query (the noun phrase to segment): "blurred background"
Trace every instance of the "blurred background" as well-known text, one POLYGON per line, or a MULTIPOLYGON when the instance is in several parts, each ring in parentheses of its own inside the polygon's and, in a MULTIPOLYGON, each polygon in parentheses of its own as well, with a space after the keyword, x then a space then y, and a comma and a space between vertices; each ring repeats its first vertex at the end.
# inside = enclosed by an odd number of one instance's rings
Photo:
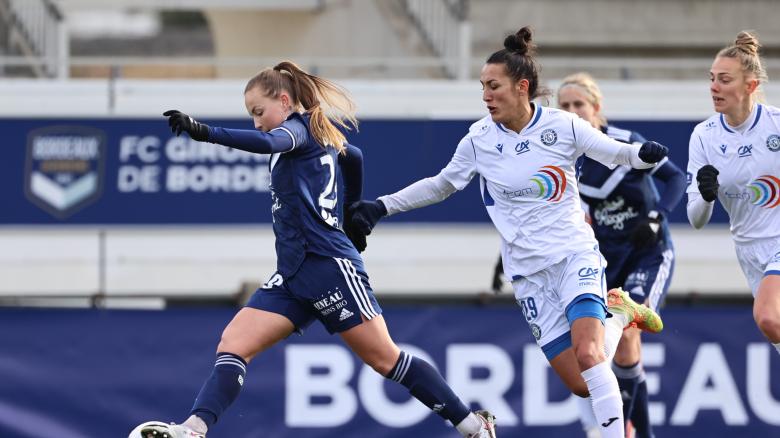
MULTIPOLYGON (((349 89, 356 101, 361 125, 347 137, 365 153, 365 197, 373 198, 440 171, 470 124, 485 115, 478 75, 486 57, 502 47, 504 37, 526 25, 534 27, 543 85, 554 91, 564 76, 579 71, 591 72, 604 92, 604 112, 610 122, 670 146, 672 162, 685 169, 692 128, 712 113, 708 72, 715 54, 745 28, 757 31, 770 80, 780 76, 780 15, 776 0, 669 0, 415 0, 0 0, 0 419, 1 437, 123 437, 142 420, 182 420, 210 369, 221 330, 241 304, 275 269, 266 158, 171 136, 161 112, 176 108, 212 125, 251 129, 242 94, 246 80, 260 69, 288 59, 349 89)), ((386 220, 370 238, 364 259, 395 341, 434 362, 465 401, 495 411, 503 436, 581 436, 574 400, 551 373, 530 334, 507 283, 497 295, 490 288, 500 240, 484 212, 476 183, 441 204, 386 220)), ((735 257, 726 217, 719 204, 708 228, 695 231, 688 225, 683 201, 671 215, 676 265, 667 303, 665 333, 645 339, 644 357, 658 437, 775 435, 780 425, 780 360, 752 323, 750 292, 735 257)), ((452 436, 455 432, 405 394, 363 368, 338 339, 313 326, 306 334, 278 345, 252 363, 242 396, 209 437, 452 436)), ((770 82, 764 89, 769 104, 780 104, 780 87, 770 82)), ((542 104, 555 106, 554 96, 542 104)))

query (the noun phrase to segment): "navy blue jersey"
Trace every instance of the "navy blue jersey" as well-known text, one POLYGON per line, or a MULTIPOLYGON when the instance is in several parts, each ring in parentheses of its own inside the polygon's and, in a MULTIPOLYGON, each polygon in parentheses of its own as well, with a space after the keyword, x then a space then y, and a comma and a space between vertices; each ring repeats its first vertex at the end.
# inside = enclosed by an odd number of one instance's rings
MULTIPOLYGON (((341 205, 338 181, 342 179, 339 153, 332 146, 324 147, 310 134, 308 115, 294 113, 278 127, 266 133, 255 131, 237 130, 211 127, 209 141, 258 153, 271 153, 270 163, 273 228, 276 240, 277 270, 286 279, 291 277, 297 272, 307 252, 329 257, 347 258, 360 261, 358 252, 341 229, 341 205)), ((348 146, 353 150, 358 150, 353 146, 348 146)), ((350 180, 345 174, 344 180, 350 180)))
POLYGON ((340 228, 337 181, 341 178, 337 152, 332 146, 324 148, 309 134, 307 117, 292 117, 279 126, 290 131, 295 140, 296 146, 289 152, 272 154, 270 161, 273 228, 276 237, 277 269, 283 277, 288 278, 297 271, 304 258, 306 251, 325 256, 359 259, 357 251, 340 228))
MULTIPOLYGON (((666 219, 670 211, 681 199, 685 185, 685 177, 683 172, 666 158, 654 168, 641 170, 625 166, 618 166, 612 169, 583 155, 580 171, 579 186, 581 198, 588 206, 594 232, 599 243, 603 246, 613 243, 619 245, 626 242, 639 222, 646 219, 649 211, 656 210, 663 216, 663 238, 659 245, 670 244, 666 219), (663 193, 660 197, 653 181, 653 176, 665 182, 663 193)), ((642 143, 646 140, 638 133, 610 126, 602 129, 609 137, 627 143, 642 143)))

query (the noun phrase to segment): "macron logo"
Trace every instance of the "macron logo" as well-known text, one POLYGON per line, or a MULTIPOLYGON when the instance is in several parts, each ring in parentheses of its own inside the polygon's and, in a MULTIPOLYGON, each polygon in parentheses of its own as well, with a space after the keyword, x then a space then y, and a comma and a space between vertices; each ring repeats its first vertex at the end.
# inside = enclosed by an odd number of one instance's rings
POLYGON ((339 317, 339 321, 343 321, 348 318, 354 315, 354 313, 350 311, 346 308, 343 308, 341 312, 339 317))
POLYGON ((502 153, 503 149, 503 144, 499 144, 495 145, 495 146, 500 153, 502 153))

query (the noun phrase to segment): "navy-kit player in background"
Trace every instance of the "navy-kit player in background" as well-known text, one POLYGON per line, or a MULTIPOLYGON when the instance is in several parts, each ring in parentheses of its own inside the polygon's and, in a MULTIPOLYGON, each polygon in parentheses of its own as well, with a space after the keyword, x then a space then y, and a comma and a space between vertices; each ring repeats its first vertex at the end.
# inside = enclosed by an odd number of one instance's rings
MULTIPOLYGON (((686 185, 685 173, 666 157, 651 169, 639 170, 626 166, 608 167, 584 155, 580 167, 579 190, 601 251, 607 261, 606 278, 608 288, 623 287, 636 302, 641 302, 658 312, 670 285, 674 266, 674 252, 667 222, 669 214, 682 198, 686 185), (654 179, 662 182, 663 191, 658 192, 654 179)), ((647 384, 641 362, 641 331, 635 328, 628 328, 624 331, 613 361, 613 366, 623 397, 625 422, 631 422, 638 438, 651 438, 653 434, 649 419, 647 384)), ((576 73, 563 79, 556 96, 559 108, 574 113, 615 140, 633 144, 641 144, 646 141, 639 133, 622 129, 608 124, 603 114, 603 96, 595 80, 588 73, 576 73)), ((589 436, 598 436, 598 426, 589 409, 581 409, 583 424, 589 436)))
POLYGON ((367 235, 382 217, 440 202, 458 190, 462 190, 477 174, 484 206, 501 238, 501 250, 505 271, 512 280, 515 296, 531 331, 552 367, 571 391, 582 397, 589 397, 605 438, 624 438, 622 403, 616 378, 609 364, 624 328, 634 321, 641 328, 656 332, 662 329, 662 321, 651 309, 635 303, 622 290, 607 291, 603 275, 604 261, 590 227, 584 221, 576 184, 575 165, 578 157, 585 154, 607 164, 629 165, 636 168, 651 168, 665 157, 668 150, 656 142, 646 142, 640 146, 617 142, 574 115, 557 109, 544 107, 532 101, 544 93, 540 88, 531 29, 526 26, 504 40, 504 48, 490 55, 481 71, 482 98, 489 114, 473 124, 458 145, 450 162, 439 174, 418 181, 395 193, 352 205, 352 224, 367 235), (607 317, 607 305, 612 317, 607 317))
MULTIPOLYGON (((167 111, 168 123, 176 136, 186 131, 194 140, 205 141, 260 154, 270 154, 273 229, 276 239, 277 271, 250 299, 225 328, 218 346, 215 366, 197 396, 188 418, 181 424, 154 422, 139 426, 142 437, 204 437, 240 393, 249 361, 268 348, 295 332, 301 332, 316 319, 331 333, 338 333, 351 350, 378 373, 406 387, 412 395, 443 418, 450 421, 464 437, 495 438, 494 417, 486 411, 471 412, 452 391, 438 372, 428 363, 399 349, 390 336, 358 251, 343 230, 338 208, 340 197, 354 202, 362 193, 362 156, 359 149, 346 143, 346 139, 334 124, 344 127, 356 125, 353 105, 345 90, 328 81, 304 71, 291 62, 282 62, 257 74, 247 84, 244 93, 246 107, 254 122, 255 130, 241 130, 207 126, 176 110, 167 111), (342 171, 346 195, 338 194, 337 183, 342 171)), ((346 228, 359 247, 365 247, 364 235, 351 233, 348 224, 346 228)))
POLYGON ((710 91, 715 114, 696 126, 690 138, 687 174, 689 178, 687 212, 690 223, 697 229, 704 227, 710 219, 715 200, 719 201, 729 215, 730 228, 738 260, 754 297, 753 316, 758 328, 780 353, 780 108, 761 103, 762 99, 761 85, 769 80, 758 52, 760 45, 758 39, 749 32, 743 31, 738 34, 734 43, 722 49, 715 58, 710 71, 710 91))

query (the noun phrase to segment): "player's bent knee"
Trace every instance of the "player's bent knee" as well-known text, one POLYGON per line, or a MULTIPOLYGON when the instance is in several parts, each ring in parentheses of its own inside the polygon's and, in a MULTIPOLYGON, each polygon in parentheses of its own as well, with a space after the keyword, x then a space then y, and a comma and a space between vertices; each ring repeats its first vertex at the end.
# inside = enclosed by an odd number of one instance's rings
POLYGON ((581 371, 584 371, 591 368, 599 363, 604 362, 606 359, 604 352, 600 350, 595 342, 583 342, 578 345, 574 345, 574 353, 581 371))
POLYGON ((763 334, 773 341, 780 339, 780 316, 775 312, 763 309, 756 312, 754 316, 756 324, 763 334))

